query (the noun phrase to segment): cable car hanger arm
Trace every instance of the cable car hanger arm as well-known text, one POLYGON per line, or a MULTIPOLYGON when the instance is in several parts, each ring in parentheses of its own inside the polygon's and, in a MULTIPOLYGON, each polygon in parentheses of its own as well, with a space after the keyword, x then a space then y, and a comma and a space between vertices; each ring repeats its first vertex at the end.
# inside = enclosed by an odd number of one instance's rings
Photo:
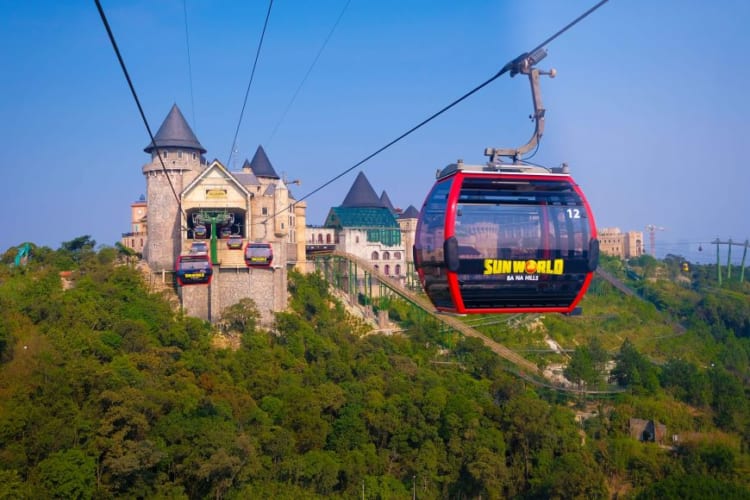
POLYGON ((503 69, 510 72, 511 78, 520 73, 528 76, 531 89, 534 112, 530 117, 535 123, 535 129, 529 141, 524 145, 518 148, 485 148, 485 156, 490 157, 490 163, 494 165, 502 164, 502 157, 511 158, 513 163, 517 163, 520 156, 530 151, 537 146, 544 132, 544 126, 545 110, 542 103, 539 75, 547 75, 551 78, 556 77, 556 70, 543 71, 533 67, 547 55, 546 49, 539 48, 531 54, 525 53, 509 63, 503 69))

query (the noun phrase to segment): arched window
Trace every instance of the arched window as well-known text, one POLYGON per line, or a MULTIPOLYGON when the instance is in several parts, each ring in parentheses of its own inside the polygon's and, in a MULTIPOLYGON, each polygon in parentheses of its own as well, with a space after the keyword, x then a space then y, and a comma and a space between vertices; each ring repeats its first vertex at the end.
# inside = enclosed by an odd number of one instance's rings
POLYGON ((143 247, 143 240, 141 237, 140 242, 140 247, 143 247))
POLYGON ((377 251, 373 251, 370 259, 374 261, 379 259, 379 256, 377 251))
MULTIPOLYGON (((400 260, 401 258, 401 253, 397 251, 398 252, 394 252, 394 256, 393 256, 395 260, 400 260)), ((398 272, 397 273, 398 275, 398 272)))
POLYGON ((374 265, 374 269, 377 270, 379 270, 379 265, 375 264, 377 265, 374 265))
POLYGON ((389 260, 390 258, 390 253, 388 251, 384 251, 386 252, 383 252, 383 260, 389 260))
POLYGON ((133 237, 131 240, 131 248, 135 248, 135 240, 133 237))
POLYGON ((360 241, 359 236, 356 236, 355 239, 355 243, 357 243, 357 245, 360 241))
POLYGON ((400 264, 396 264, 395 267, 395 274, 396 276, 400 276, 401 274, 401 266, 400 264))
POLYGON ((331 234, 329 233, 330 234, 326 234, 326 243, 329 244, 331 243, 331 234))
POLYGON ((390 275, 390 265, 386 264, 384 267, 384 274, 386 275, 390 275))
POLYGON ((317 238, 317 242, 320 244, 324 243, 323 242, 323 238, 321 233, 319 233, 317 238))

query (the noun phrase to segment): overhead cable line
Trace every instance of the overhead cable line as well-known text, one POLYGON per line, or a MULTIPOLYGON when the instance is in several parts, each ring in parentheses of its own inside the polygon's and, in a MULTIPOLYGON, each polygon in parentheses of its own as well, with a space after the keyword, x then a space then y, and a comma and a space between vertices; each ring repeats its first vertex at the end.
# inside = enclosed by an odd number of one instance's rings
POLYGON ((179 212, 186 218, 186 215, 182 209, 181 201, 175 189, 157 144, 142 107, 139 99, 116 42, 114 36, 107 19, 99 0, 94 0, 103 23, 118 60, 138 109, 150 139, 156 150, 162 169, 165 174, 172 192, 177 202, 179 212))
POLYGON ((186 41, 187 53, 189 76, 191 106, 193 126, 198 134, 197 122, 195 116, 195 108, 193 86, 193 82, 192 69, 188 26, 186 0, 183 0, 184 21, 185 27, 185 37, 186 41))
POLYGON ((272 214, 262 222, 265 223, 315 194, 400 141, 485 87, 506 73, 511 72, 523 61, 533 55, 595 11, 610 0, 602 0, 531 50, 522 54, 504 65, 496 74, 411 128, 375 151, 305 195, 294 203, 272 214))
POLYGON ((226 163, 226 167, 229 168, 232 155, 235 148, 237 139, 245 110, 248 97, 253 80, 257 65, 265 34, 270 16, 273 3, 273 0, 270 0, 264 24, 258 45, 249 81, 244 98, 237 126, 232 144, 228 158, 226 163))
POLYGON ((302 88, 306 82, 322 53, 326 47, 334 32, 352 0, 347 0, 339 15, 313 60, 306 73, 283 112, 279 120, 276 124, 266 143, 266 147, 270 144, 279 128, 296 99, 302 88))

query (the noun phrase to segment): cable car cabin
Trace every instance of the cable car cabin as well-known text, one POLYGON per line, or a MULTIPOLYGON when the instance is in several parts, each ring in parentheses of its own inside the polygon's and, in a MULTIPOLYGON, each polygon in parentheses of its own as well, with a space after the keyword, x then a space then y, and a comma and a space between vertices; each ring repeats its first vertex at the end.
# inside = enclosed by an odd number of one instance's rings
POLYGON ((179 286, 203 284, 209 284, 211 280, 213 271, 208 253, 200 254, 180 255, 177 260, 175 267, 177 281, 179 286))
POLYGON ((414 248, 415 263, 423 288, 438 310, 457 313, 491 313, 572 312, 585 293, 598 262, 598 244, 593 216, 582 191, 564 169, 553 169, 561 173, 551 173, 546 169, 514 165, 512 169, 491 170, 481 167, 468 167, 460 163, 446 168, 427 197, 420 214, 414 248))
POLYGON ((272 246, 268 243, 248 243, 245 249, 245 262, 248 267, 268 267, 272 264, 273 257, 272 246))

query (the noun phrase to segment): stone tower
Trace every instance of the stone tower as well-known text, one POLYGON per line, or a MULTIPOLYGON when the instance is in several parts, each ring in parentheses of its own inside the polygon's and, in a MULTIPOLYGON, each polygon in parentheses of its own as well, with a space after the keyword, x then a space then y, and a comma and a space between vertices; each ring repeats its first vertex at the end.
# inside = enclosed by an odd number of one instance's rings
POLYGON ((206 151, 198 140, 175 103, 154 137, 155 143, 151 143, 143 150, 151 155, 151 161, 142 167, 147 185, 147 213, 148 235, 144 256, 153 271, 172 270, 177 257, 180 253, 181 235, 181 219, 178 199, 183 190, 205 168, 205 161, 202 156, 206 151))
POLYGON ((405 249, 405 257, 407 262, 413 262, 413 249, 418 221, 419 215, 419 211, 411 204, 404 212, 399 215, 398 221, 401 231, 405 249))

